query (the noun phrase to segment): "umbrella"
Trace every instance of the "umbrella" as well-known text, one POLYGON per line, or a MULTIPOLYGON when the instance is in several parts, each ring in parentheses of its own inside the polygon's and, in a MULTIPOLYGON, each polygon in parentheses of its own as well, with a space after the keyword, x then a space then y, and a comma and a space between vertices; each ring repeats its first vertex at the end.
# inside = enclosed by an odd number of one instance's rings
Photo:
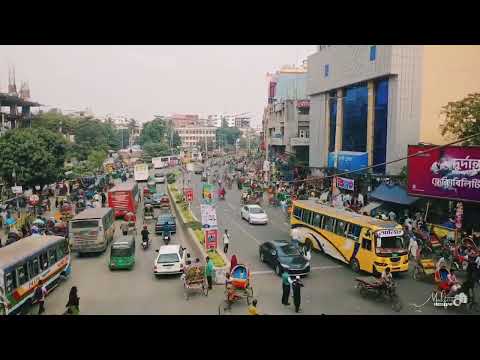
POLYGON ((16 220, 12 218, 8 218, 6 221, 6 225, 12 225, 16 224, 16 220))
POLYGON ((45 223, 44 221, 40 219, 37 219, 33 221, 32 224, 37 225, 43 226, 45 223))

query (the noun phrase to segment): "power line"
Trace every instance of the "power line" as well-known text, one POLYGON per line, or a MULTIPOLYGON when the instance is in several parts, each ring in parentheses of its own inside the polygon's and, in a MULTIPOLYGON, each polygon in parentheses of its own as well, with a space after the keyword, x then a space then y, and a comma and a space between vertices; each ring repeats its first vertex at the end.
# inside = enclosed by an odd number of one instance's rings
POLYGON ((391 164, 409 159, 409 158, 419 156, 433 151, 453 145, 471 139, 475 137, 480 136, 480 132, 472 135, 459 139, 449 143, 442 145, 435 146, 426 150, 422 151, 394 160, 386 162, 380 163, 355 170, 348 171, 341 173, 315 178, 317 179, 310 179, 298 180, 286 181, 286 183, 292 183, 312 181, 323 179, 333 178, 339 176, 347 175, 353 173, 355 173, 367 170, 377 167, 391 164))

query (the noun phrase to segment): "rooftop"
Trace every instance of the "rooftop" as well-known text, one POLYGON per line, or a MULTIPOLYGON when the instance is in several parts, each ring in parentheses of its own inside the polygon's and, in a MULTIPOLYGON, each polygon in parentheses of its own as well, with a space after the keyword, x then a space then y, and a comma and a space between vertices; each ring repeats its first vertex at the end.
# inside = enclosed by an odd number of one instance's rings
POLYGON ((38 107, 43 106, 39 103, 26 100, 23 99, 18 96, 6 94, 7 93, 0 93, 0 102, 1 106, 25 106, 38 107))

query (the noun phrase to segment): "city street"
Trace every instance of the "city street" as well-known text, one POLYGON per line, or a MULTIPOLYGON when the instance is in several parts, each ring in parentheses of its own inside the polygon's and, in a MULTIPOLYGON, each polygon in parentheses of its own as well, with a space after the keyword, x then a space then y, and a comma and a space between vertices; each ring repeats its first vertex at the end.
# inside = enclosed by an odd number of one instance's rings
MULTIPOLYGON (((69 279, 63 283, 48 296, 46 302, 46 314, 60 314, 64 312, 70 286, 77 286, 79 290, 81 314, 102 315, 124 314, 141 315, 156 314, 213 315, 218 313, 218 308, 224 296, 223 287, 218 285, 205 297, 195 292, 187 302, 184 298, 183 285, 179 275, 174 275, 157 278, 151 273, 156 250, 162 243, 160 237, 154 234, 154 221, 150 219, 148 223, 153 245, 144 251, 140 245, 140 236, 137 234, 136 259, 135 267, 130 271, 112 271, 108 268, 109 250, 102 254, 79 257, 75 254, 72 255, 72 273, 69 279)), ((271 221, 266 225, 250 225, 240 217, 239 210, 240 193, 235 186, 227 194, 225 201, 219 201, 216 206, 219 226, 222 233, 227 228, 231 234, 231 241, 228 255, 236 254, 240 262, 248 265, 252 272, 252 283, 259 310, 268 314, 294 315, 293 305, 285 307, 281 303, 281 281, 268 266, 260 262, 258 255, 258 246, 264 241, 278 239, 289 239, 289 224, 279 208, 264 207, 271 221)), ((311 260, 312 273, 304 279, 305 286, 302 290, 302 304, 303 314, 395 314, 388 303, 379 303, 372 299, 363 299, 354 287, 356 275, 346 265, 326 256, 314 253, 311 260)), ((427 299, 434 284, 413 281, 410 276, 404 275, 398 278, 400 296, 404 305, 400 314, 460 314, 460 309, 451 309, 435 308, 430 301, 419 309, 410 304, 422 305, 427 299)), ((191 250, 186 232, 177 216, 177 234, 172 238, 172 243, 179 243, 188 249, 193 258, 201 256, 191 250)), ((201 189, 200 175, 190 174, 191 180, 195 188, 195 197, 193 208, 195 215, 200 218, 199 200, 201 189)), ((231 314, 245 315, 247 308, 246 303, 238 303, 233 306, 231 314)), ((137 228, 141 230, 143 206, 139 206, 137 228)), ((157 184, 157 190, 164 192, 167 184, 157 184)), ((116 237, 120 232, 119 226, 122 221, 116 221, 116 237)), ((141 183, 140 190, 145 186, 141 183)))

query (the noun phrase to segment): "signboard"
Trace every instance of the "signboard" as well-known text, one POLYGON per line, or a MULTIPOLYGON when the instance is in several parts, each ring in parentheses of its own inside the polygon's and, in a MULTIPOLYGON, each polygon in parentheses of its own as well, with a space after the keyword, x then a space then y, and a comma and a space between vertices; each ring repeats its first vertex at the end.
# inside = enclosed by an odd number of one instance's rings
POLYGON ((290 138, 291 146, 305 146, 309 145, 309 138, 303 137, 298 137, 296 138, 290 138))
POLYGON ((205 229, 217 228, 218 224, 217 223, 217 217, 215 208, 211 205, 203 204, 201 204, 201 217, 202 227, 205 229))
POLYGON ((376 232, 377 236, 380 237, 390 237, 399 236, 403 236, 404 233, 403 230, 395 229, 387 229, 385 230, 380 230, 376 232))
MULTIPOLYGON (((449 146, 444 148, 433 150, 408 159, 408 193, 413 196, 429 197, 474 202, 480 202, 480 147, 449 146)), ((432 146, 408 146, 408 155, 413 155, 419 152, 424 152, 434 147, 432 146)))
POLYGON ((205 246, 207 250, 214 249, 216 249, 218 245, 218 233, 217 229, 208 229, 210 230, 205 230, 205 246))
POLYGON ((263 163, 263 171, 267 172, 268 171, 270 170, 270 164, 268 160, 265 160, 263 163))
POLYGON ((185 188, 184 190, 184 194, 187 200, 187 202, 192 202, 193 200, 193 189, 191 188, 185 188))
POLYGON ((310 108, 310 100, 298 100, 297 103, 297 108, 310 108))
POLYGON ((347 190, 352 191, 354 191, 354 181, 355 180, 341 177, 336 177, 337 185, 338 188, 347 190))
POLYGON ((214 197, 214 188, 213 184, 204 184, 202 191, 202 195, 205 202, 212 202, 214 197))
POLYGON ((359 152, 341 151, 337 153, 335 152, 330 152, 328 156, 328 168, 336 168, 341 171, 353 171, 358 170, 364 168, 368 166, 368 153, 364 152, 359 152))
POLYGON ((23 191, 22 186, 14 186, 11 188, 13 193, 17 194, 21 194, 23 191))

